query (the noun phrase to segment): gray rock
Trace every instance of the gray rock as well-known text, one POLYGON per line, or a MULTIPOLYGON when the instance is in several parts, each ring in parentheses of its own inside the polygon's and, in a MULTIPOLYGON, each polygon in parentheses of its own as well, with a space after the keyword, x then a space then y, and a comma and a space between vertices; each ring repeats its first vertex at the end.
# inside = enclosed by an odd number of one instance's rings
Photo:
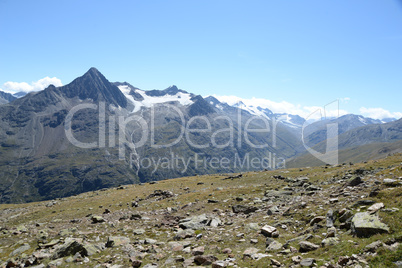
POLYGON ((30 249, 31 248, 29 244, 28 243, 24 243, 23 245, 16 249, 12 252, 11 252, 10 256, 20 255, 22 253, 30 249))
POLYGON ((361 177, 356 176, 358 177, 356 177, 352 177, 348 183, 348 186, 352 186, 353 187, 358 185, 364 182, 362 181, 361 177))
POLYGON ((236 205, 232 206, 232 209, 233 213, 240 213, 249 214, 254 212, 259 209, 257 207, 242 205, 236 205))
POLYGON ((107 241, 106 243, 106 247, 113 247, 117 246, 126 245, 130 243, 130 239, 126 237, 118 236, 109 236, 107 241))
POLYGON ((264 236, 269 237, 273 237, 273 234, 278 230, 274 227, 269 225, 266 225, 261 228, 261 232, 264 236))
POLYGON ((106 221, 100 216, 93 216, 91 217, 92 223, 96 224, 97 223, 101 223, 106 221))
POLYGON ((138 229, 134 229, 133 232, 134 235, 141 235, 145 233, 145 229, 140 228, 138 229))
POLYGON ((66 239, 65 243, 58 248, 56 250, 52 256, 51 258, 53 259, 57 259, 68 256, 72 256, 76 254, 76 253, 80 253, 82 257, 83 256, 88 256, 88 252, 87 251, 82 243, 75 239, 66 239))
POLYGON ((184 229, 186 230, 182 230, 178 231, 174 237, 174 240, 180 240, 193 237, 194 235, 195 237, 195 233, 194 230, 190 229, 184 229))
POLYGON ((306 259, 302 259, 300 263, 301 266, 304 267, 313 267, 315 263, 316 262, 314 258, 304 258, 306 259))
POLYGON ((201 229, 206 226, 209 221, 208 217, 204 214, 202 214, 200 215, 191 217, 180 220, 179 224, 180 228, 185 229, 191 229, 196 230, 201 229))
POLYGON ((214 262, 218 260, 217 257, 216 257, 212 255, 198 255, 194 257, 194 262, 198 265, 200 265, 205 266, 210 265, 214 262))
POLYGON ((370 214, 366 212, 362 212, 360 213, 356 213, 352 219, 351 226, 352 232, 358 236, 359 237, 367 237, 375 234, 382 233, 387 233, 389 232, 389 228, 386 224, 382 223, 378 217, 378 216, 374 215, 370 215, 370 214))
POLYGON ((335 237, 330 237, 323 239, 321 243, 323 247, 324 245, 324 247, 327 246, 334 245, 338 243, 339 243, 339 238, 335 237))
POLYGON ((283 245, 280 243, 274 240, 274 241, 270 243, 266 249, 266 252, 276 251, 281 249, 283 245))
POLYGON ((306 252, 313 251, 319 248, 319 246, 310 242, 306 241, 300 241, 299 244, 300 248, 299 249, 300 252, 306 252))
POLYGON ((331 209, 327 212, 326 217, 326 227, 329 228, 333 227, 334 225, 333 226, 334 222, 334 217, 333 212, 331 209))

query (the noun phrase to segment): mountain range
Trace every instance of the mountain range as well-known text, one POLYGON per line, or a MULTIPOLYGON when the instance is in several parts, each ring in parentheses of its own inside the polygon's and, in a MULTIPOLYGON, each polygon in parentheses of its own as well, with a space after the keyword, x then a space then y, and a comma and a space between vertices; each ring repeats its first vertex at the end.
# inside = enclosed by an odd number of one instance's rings
POLYGON ((283 168, 288 160, 293 166, 305 165, 305 159, 309 159, 306 147, 319 151, 325 151, 328 124, 337 124, 340 150, 346 150, 372 144, 380 144, 384 147, 402 140, 401 119, 386 123, 356 115, 350 115, 308 123, 300 116, 288 114, 277 114, 265 108, 248 106, 241 103, 229 105, 212 96, 204 97, 180 89, 175 85, 162 90, 142 90, 125 82, 110 82, 94 67, 87 72, 63 87, 50 86, 42 91, 30 93, 19 98, 7 93, 0 93, 0 195, 0 203, 16 203, 52 199, 124 184, 138 183, 199 174, 224 173, 283 168))

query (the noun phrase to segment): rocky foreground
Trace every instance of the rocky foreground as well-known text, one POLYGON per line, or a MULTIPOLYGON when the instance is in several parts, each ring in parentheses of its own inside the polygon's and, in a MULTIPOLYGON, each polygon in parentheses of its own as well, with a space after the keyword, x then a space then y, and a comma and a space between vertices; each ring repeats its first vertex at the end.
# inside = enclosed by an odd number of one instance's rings
POLYGON ((0 267, 187 267, 191 266, 232 267, 402 267, 402 211, 402 155, 393 155, 385 159, 366 163, 298 169, 254 172, 237 175, 209 175, 181 178, 140 185, 132 185, 82 194, 77 196, 38 203, 0 206, 0 267))

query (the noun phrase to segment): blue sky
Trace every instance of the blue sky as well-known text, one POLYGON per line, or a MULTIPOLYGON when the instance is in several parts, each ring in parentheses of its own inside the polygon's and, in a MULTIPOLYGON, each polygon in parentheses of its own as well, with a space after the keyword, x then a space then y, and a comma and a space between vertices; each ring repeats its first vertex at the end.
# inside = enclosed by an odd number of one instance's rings
POLYGON ((312 107, 324 105, 336 99, 341 99, 341 110, 373 117, 401 116, 402 78, 402 2, 397 0, 283 1, 236 1, 232 0, 198 1, 74 1, 36 1, 0 0, 0 87, 4 90, 20 86, 6 82, 26 82, 25 86, 38 87, 44 77, 56 77, 65 85, 92 67, 96 67, 111 81, 126 81, 142 89, 163 89, 173 84, 187 91, 202 95, 235 96, 247 99, 267 99, 279 107, 288 105, 290 110, 302 114, 312 107))

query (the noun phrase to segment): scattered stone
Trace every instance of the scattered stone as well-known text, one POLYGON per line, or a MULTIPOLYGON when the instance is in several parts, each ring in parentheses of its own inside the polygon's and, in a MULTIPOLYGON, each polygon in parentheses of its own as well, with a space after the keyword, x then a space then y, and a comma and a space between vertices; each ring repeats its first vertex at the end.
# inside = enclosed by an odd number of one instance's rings
POLYGON ((201 247, 197 247, 192 250, 192 255, 194 256, 203 255, 205 251, 205 250, 204 246, 199 246, 201 247))
POLYGON ((30 249, 31 248, 29 244, 28 243, 24 243, 23 245, 16 249, 12 252, 11 252, 10 256, 20 255, 22 253, 30 249))
POLYGON ((271 242, 266 249, 266 252, 276 251, 281 249, 283 245, 280 243, 274 240, 274 241, 271 242))
POLYGON ((367 237, 375 234, 382 233, 387 233, 389 232, 389 228, 386 224, 382 223, 378 217, 379 216, 368 214, 370 213, 364 212, 360 212, 362 213, 356 213, 352 219, 351 226, 352 232, 358 236, 359 237, 367 237))
POLYGON ((319 217, 315 217, 310 221, 310 225, 313 226, 313 225, 326 219, 324 216, 317 216, 319 217))
POLYGON ((326 215, 326 227, 329 228, 333 227, 334 225, 334 215, 332 210, 331 209, 329 210, 328 211, 326 215))
POLYGON ((211 255, 198 255, 194 257, 194 262, 198 265, 200 265, 205 266, 210 265, 214 262, 218 260, 215 256, 211 255))
POLYGON ((138 220, 142 219, 142 216, 138 214, 133 214, 130 216, 130 220, 138 220))
POLYGON ((168 198, 174 197, 174 195, 171 191, 165 190, 155 190, 154 193, 150 194, 146 199, 150 199, 156 197, 157 197, 157 201, 168 198))
POLYGON ((243 258, 252 258, 253 255, 259 252, 259 249, 251 247, 249 248, 247 248, 243 253, 243 258))
POLYGON ((339 214, 340 214, 339 221, 339 222, 344 223, 350 218, 354 215, 353 214, 352 211, 344 209, 346 210, 342 211, 342 209, 339 214))
POLYGON ((216 261, 212 263, 212 268, 222 268, 227 267, 226 263, 223 261, 216 261))
POLYGON ((335 237, 329 237, 324 239, 323 239, 321 243, 323 247, 328 246, 334 245, 339 243, 339 238, 335 237))
POLYGON ((374 214, 375 213, 379 210, 384 207, 384 204, 382 203, 375 203, 374 205, 370 206, 367 210, 370 214, 374 214))
POLYGON ((195 236, 195 234, 194 230, 190 229, 184 229, 186 230, 182 230, 178 231, 174 237, 174 240, 180 240, 193 237, 195 236))
POLYGON ((145 233, 145 229, 140 228, 138 229, 134 229, 133 232, 134 235, 143 235, 145 233))
POLYGON ((299 243, 300 249, 299 247, 299 251, 303 253, 303 252, 307 252, 316 250, 320 247, 319 246, 310 242, 306 241, 300 241, 299 243))
POLYGON ((86 256, 88 255, 87 251, 82 243, 75 239, 66 239, 65 243, 57 249, 56 250, 52 256, 52 259, 57 259, 68 256, 72 256, 76 254, 77 252, 81 254, 81 256, 86 256))
POLYGON ((102 218, 104 217, 98 216, 92 216, 91 219, 93 224, 100 223, 102 223, 106 221, 102 218))
POLYGON ((126 237, 118 236, 109 236, 107 241, 106 243, 106 247, 113 247, 117 246, 126 245, 130 243, 130 239, 126 237))
POLYGON ((298 264, 301 262, 302 258, 301 256, 293 256, 291 259, 293 263, 298 264))
POLYGON ((372 253, 376 252, 379 247, 383 246, 383 245, 382 241, 378 240, 366 246, 365 249, 366 252, 372 252, 372 253))
POLYGON ((356 176, 358 177, 356 177, 352 177, 348 183, 348 186, 352 186, 353 187, 358 185, 364 182, 362 181, 361 177, 356 176))
POLYGON ((191 217, 180 220, 179 223, 180 228, 185 229, 191 229, 196 230, 201 229, 206 226, 209 221, 208 217, 204 214, 202 214, 200 215, 191 217))
POLYGON ((304 258, 306 259, 302 259, 300 263, 301 266, 304 267, 313 267, 315 263, 316 262, 314 258, 304 258))
POLYGON ((269 237, 273 237, 273 234, 278 230, 274 227, 269 225, 266 225, 261 228, 261 232, 264 236, 269 237))
POLYGON ((281 265, 281 264, 278 260, 272 259, 270 259, 272 265, 280 267, 281 265))
POLYGON ((240 213, 249 214, 254 212, 258 210, 258 208, 256 207, 241 205, 236 205, 232 206, 233 213, 240 213))

